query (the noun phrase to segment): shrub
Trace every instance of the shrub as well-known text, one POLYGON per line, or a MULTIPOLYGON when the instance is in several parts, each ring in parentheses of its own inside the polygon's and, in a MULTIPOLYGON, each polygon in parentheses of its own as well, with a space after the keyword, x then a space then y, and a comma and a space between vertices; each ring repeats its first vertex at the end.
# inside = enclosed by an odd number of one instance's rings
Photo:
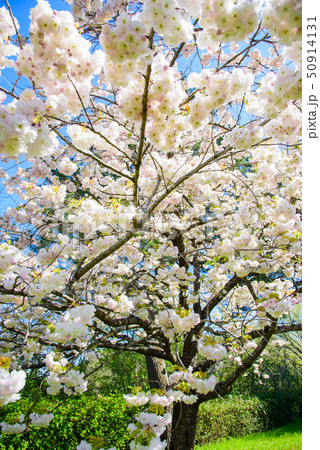
POLYGON ((280 392, 269 394, 265 394, 258 397, 247 398, 236 395, 210 401, 201 405, 199 410, 196 437, 196 445, 205 445, 229 437, 238 437, 260 431, 276 428, 293 422, 301 417, 302 413, 302 401, 301 392, 296 392, 286 393, 280 392))
POLYGON ((234 397, 230 396, 223 399, 210 401, 201 405, 199 411, 196 438, 196 444, 203 445, 229 437, 237 437, 263 430, 265 426, 264 414, 259 401, 257 398, 247 399, 240 396, 234 397))
MULTIPOLYGON (((59 408, 54 411, 54 419, 47 428, 31 427, 19 435, 7 435, 3 434, 0 440, 0 450, 53 450, 74 450, 81 440, 89 440, 91 435, 104 438, 101 446, 107 448, 116 445, 118 449, 126 449, 130 440, 127 431, 127 424, 137 412, 137 409, 127 407, 125 401, 119 396, 100 397, 80 396, 81 397, 70 398, 59 408)), ((0 421, 10 422, 10 419, 18 419, 21 411, 27 411, 33 403, 30 399, 25 398, 15 404, 9 404, 0 411, 0 421)), ((37 404, 35 411, 44 414, 59 404, 59 400, 50 398, 42 398, 37 404)))

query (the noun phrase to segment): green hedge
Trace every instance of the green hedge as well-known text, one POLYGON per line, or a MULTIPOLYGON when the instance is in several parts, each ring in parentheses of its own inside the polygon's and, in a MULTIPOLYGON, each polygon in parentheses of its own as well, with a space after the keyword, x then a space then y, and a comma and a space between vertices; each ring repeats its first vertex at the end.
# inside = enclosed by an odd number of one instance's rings
POLYGON ((276 428, 293 422, 302 416, 302 398, 300 392, 286 393, 279 392, 271 395, 266 395, 259 397, 246 398, 239 396, 228 396, 222 399, 214 400, 208 402, 201 405, 199 410, 196 437, 196 444, 200 445, 204 445, 212 443, 228 437, 238 437, 257 432, 276 428))
MULTIPOLYGON (((130 440, 127 431, 127 425, 138 410, 133 408, 128 408, 124 400, 118 396, 101 397, 79 396, 80 397, 69 398, 61 407, 54 411, 54 419, 47 428, 31 427, 23 433, 18 435, 7 435, 3 434, 0 440, 0 450, 73 450, 83 440, 88 440, 91 435, 104 438, 103 447, 108 448, 116 445, 118 449, 126 449, 130 440)), ((32 404, 31 400, 26 398, 16 403, 10 404, 0 410, 0 422, 5 421, 10 423, 10 419, 19 418, 20 413, 27 411, 32 404)), ((37 404, 35 411, 41 414, 46 413, 60 402, 50 398, 42 398, 37 404)))
POLYGON ((260 406, 258 398, 246 399, 239 396, 235 397, 230 396, 225 398, 210 401, 201 405, 199 411, 196 436, 196 445, 203 445, 218 441, 227 437, 237 437, 260 431, 265 428, 264 414, 260 406))

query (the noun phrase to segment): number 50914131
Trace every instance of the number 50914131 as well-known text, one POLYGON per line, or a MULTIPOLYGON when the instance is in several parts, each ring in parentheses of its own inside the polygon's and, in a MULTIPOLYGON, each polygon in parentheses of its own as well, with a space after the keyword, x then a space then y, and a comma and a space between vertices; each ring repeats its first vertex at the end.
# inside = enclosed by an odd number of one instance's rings
POLYGON ((307 55, 307 78, 316 78, 316 64, 317 60, 316 55, 316 32, 317 28, 316 21, 316 17, 306 18, 308 22, 306 26, 307 32, 307 51, 306 49, 307 55))

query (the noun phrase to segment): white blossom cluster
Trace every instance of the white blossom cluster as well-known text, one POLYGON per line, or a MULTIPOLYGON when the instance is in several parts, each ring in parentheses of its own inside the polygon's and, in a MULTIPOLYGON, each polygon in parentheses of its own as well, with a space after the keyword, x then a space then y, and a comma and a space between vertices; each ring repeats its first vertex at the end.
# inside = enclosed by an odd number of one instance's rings
POLYGON ((133 310, 134 309, 134 305, 132 301, 124 294, 122 294, 117 298, 115 299, 111 298, 107 298, 105 304, 108 308, 124 317, 128 316, 133 310))
MULTIPOLYGON (((14 62, 7 58, 18 53, 18 48, 14 45, 6 41, 11 36, 15 35, 15 29, 11 18, 9 12, 5 7, 1 7, 0 10, 0 70, 5 67, 12 67, 14 62)), ((19 25, 14 18, 17 29, 19 29, 19 25)))
POLYGON ((227 351, 225 347, 220 344, 216 343, 212 344, 208 343, 206 343, 204 338, 200 338, 198 346, 199 354, 210 360, 217 361, 221 360, 227 356, 227 351))
POLYGON ((216 254, 222 256, 230 258, 234 255, 235 248, 234 244, 232 240, 228 238, 224 238, 226 239, 216 239, 213 246, 216 254))
POLYGON ((9 403, 19 400, 20 396, 19 391, 24 387, 26 379, 26 374, 23 370, 18 371, 14 370, 15 371, 10 372, 4 369, 0 368, 0 406, 3 406, 9 403))
MULTIPOLYGON (((147 136, 156 145, 164 148, 177 139, 185 129, 186 125, 183 126, 183 121, 176 116, 180 112, 179 105, 185 96, 185 92, 177 81, 175 68, 169 67, 168 63, 164 56, 160 54, 154 57, 151 75, 152 82, 150 88, 148 100, 148 109, 150 122, 147 127, 147 136), (167 137, 163 135, 163 130, 168 128, 169 125, 170 130, 166 131, 167 137)), ((137 78, 130 79, 125 87, 121 89, 118 95, 118 100, 121 113, 125 118, 136 122, 140 122, 142 115, 142 106, 141 97, 144 91, 145 81, 141 76, 137 78)))
POLYGON ((151 76, 152 80, 152 85, 150 89, 148 104, 150 119, 151 119, 147 126, 146 134, 150 141, 154 144, 161 150, 166 152, 176 147, 183 133, 191 127, 180 115, 180 104, 185 96, 185 91, 177 81, 178 77, 177 70, 173 67, 169 67, 168 63, 162 55, 157 55, 154 59, 151 76))
MULTIPOLYGON (((116 154, 113 147, 107 143, 106 139, 114 142, 118 139, 121 134, 121 129, 116 122, 108 121, 104 121, 101 124, 98 122, 94 129, 100 134, 95 133, 88 129, 77 125, 73 125, 69 126, 67 130, 68 134, 71 138, 73 144, 79 148, 86 150, 90 148, 93 143, 97 150, 103 150, 107 148, 110 155, 112 156, 116 154)), ((83 175, 87 173, 86 168, 82 168, 83 175)), ((88 171, 91 173, 91 170, 88 171)), ((119 145, 121 146, 121 142, 119 145)))
POLYGON ((198 399, 198 396, 193 394, 188 395, 184 394, 183 394, 180 399, 183 403, 190 405, 196 403, 198 399))
POLYGON ((145 57, 148 55, 151 56, 151 51, 148 47, 148 43, 146 37, 147 31, 144 23, 134 20, 128 14, 124 13, 117 18, 116 26, 111 28, 108 24, 104 25, 100 36, 100 43, 107 57, 114 63, 120 63, 128 61, 136 61, 140 58, 145 57))
POLYGON ((246 127, 238 127, 233 129, 230 133, 227 134, 227 139, 229 144, 236 149, 242 150, 250 148, 261 141, 263 137, 264 133, 262 127, 256 127, 250 129, 246 127))
POLYGON ((293 104, 289 104, 289 106, 281 112, 277 117, 266 124, 264 128, 265 135, 269 136, 278 141, 281 142, 285 139, 288 142, 295 142, 300 134, 301 130, 302 120, 301 113, 297 107, 293 104))
POLYGON ((209 392, 214 390, 217 383, 217 378, 213 375, 212 375, 208 378, 203 379, 195 376, 191 373, 187 373, 184 377, 185 381, 194 389, 199 393, 206 394, 209 392))
POLYGON ((64 157, 60 159, 58 163, 58 168, 59 172, 67 176, 70 176, 74 174, 78 168, 77 164, 69 159, 68 157, 64 157))
POLYGON ((35 279, 30 288, 30 294, 34 296, 35 298, 40 300, 44 295, 53 291, 53 290, 62 288, 65 284, 68 278, 65 272, 58 268, 51 265, 45 270, 41 271, 35 279))
MULTIPOLYGON (((170 424, 172 419, 172 415, 168 412, 161 416, 154 413, 143 412, 135 417, 136 421, 140 423, 143 427, 139 433, 143 433, 144 429, 150 430, 155 436, 146 448, 151 449, 165 449, 166 445, 166 442, 160 442, 160 436, 164 433, 166 426, 170 424)), ((130 449, 139 450, 145 448, 144 446, 137 445, 134 441, 130 443, 130 449)), ((128 428, 131 433, 139 429, 135 424, 129 424, 128 428)))
POLYGON ((177 334, 190 331, 192 328, 200 322, 200 316, 196 313, 189 311, 185 310, 185 315, 179 314, 173 309, 167 309, 159 312, 156 316, 156 322, 162 329, 165 335, 169 338, 174 338, 175 334, 177 334))
POLYGON ((106 85, 121 86, 126 87, 129 82, 136 78, 137 74, 145 71, 146 64, 151 63, 152 52, 148 47, 148 42, 146 37, 147 31, 144 23, 131 17, 127 14, 123 13, 117 19, 116 26, 112 27, 106 24, 102 27, 102 31, 100 37, 100 43, 105 53, 105 60, 103 68, 104 73, 101 78, 106 85))
POLYGON ((58 395, 62 388, 67 395, 73 395, 85 392, 87 389, 87 382, 84 378, 85 374, 71 368, 68 372, 64 372, 60 375, 51 371, 47 378, 47 382, 49 386, 47 389, 47 393, 50 395, 58 395))
POLYGON ((151 394, 153 393, 147 393, 150 404, 154 404, 159 405, 164 407, 164 408, 169 406, 173 401, 174 400, 173 396, 164 395, 160 395, 157 393, 151 394))
POLYGON ((302 28, 301 30, 302 0, 268 0, 265 7, 263 9, 261 14, 264 26, 270 31, 272 35, 280 41, 280 43, 290 45, 295 42, 301 40, 302 28))
POLYGON ((124 395, 123 397, 127 403, 131 406, 141 406, 147 404, 147 403, 159 405, 165 408, 166 407, 170 405, 174 400, 174 397, 171 395, 161 395, 157 393, 153 393, 153 394, 149 392, 145 393, 141 391, 136 394, 124 395))
MULTIPOLYGON (((176 371, 171 374, 168 379, 170 385, 177 384, 183 380, 187 382, 191 388, 195 390, 199 393, 205 394, 211 391, 215 388, 217 381, 216 376, 212 375, 207 378, 202 376, 200 377, 197 372, 193 373, 192 368, 189 368, 187 372, 183 371, 176 371)), ((191 403, 195 402, 197 399, 195 395, 185 397, 180 394, 177 396, 177 400, 191 403)), ((220 350, 219 357, 220 357, 224 350, 220 350)), ((174 390, 169 394, 173 395, 174 390)))
POLYGON ((236 69, 229 73, 228 72, 213 74, 212 69, 203 69, 199 74, 195 73, 190 74, 188 78, 188 85, 190 88, 205 89, 206 96, 198 96, 190 103, 190 122, 194 128, 197 128, 204 124, 208 119, 208 115, 211 110, 220 107, 228 102, 235 101, 243 97, 246 92, 249 91, 253 82, 253 76, 250 74, 244 74, 242 70, 236 69))
MULTIPOLYGON (((166 394, 174 399, 174 402, 182 402, 189 405, 192 404, 193 404, 198 400, 198 396, 194 394, 185 394, 183 391, 174 389, 169 389, 166 393, 166 394)), ((175 381, 174 383, 170 383, 172 384, 176 384, 175 381)))
POLYGON ((37 98, 34 90, 26 89, 21 95, 19 100, 15 99, 7 105, 0 105, 0 152, 10 158, 15 158, 27 152, 31 156, 43 156, 51 154, 58 147, 58 142, 53 131, 50 131, 48 124, 44 117, 45 112, 44 104, 41 99, 37 98))
POLYGON ((47 332, 47 336, 50 341, 55 342, 64 343, 77 338, 85 336, 88 332, 88 328, 87 326, 93 317, 95 312, 95 307, 92 305, 85 305, 72 308, 63 315, 59 319, 53 326, 54 331, 51 331, 52 327, 49 325, 47 332))
POLYGON ((20 424, 21 423, 10 424, 5 422, 1 422, 0 425, 3 433, 10 434, 19 434, 26 430, 26 426, 24 423, 20 424))
POLYGON ((167 45, 177 46, 182 42, 188 41, 192 39, 193 29, 188 17, 186 18, 176 9, 175 0, 144 0, 143 11, 139 14, 138 18, 150 27, 153 27, 156 32, 162 37, 167 45))
MULTIPOLYGON (((22 191, 20 196, 24 200, 31 199, 35 197, 41 199, 42 204, 46 207, 52 206, 52 203, 60 203, 64 201, 66 194, 66 187, 64 184, 60 185, 51 184, 39 186, 35 183, 31 183, 26 181, 22 181, 21 184, 22 191)), ((37 221, 35 214, 34 221, 35 219, 34 225, 38 225, 37 221)), ((28 207, 31 209, 35 204, 31 202, 31 206, 28 207)))
POLYGON ((49 425, 49 423, 53 420, 54 416, 53 414, 44 414, 40 415, 37 413, 31 413, 29 416, 31 420, 31 425, 39 427, 45 427, 49 425))
POLYGON ((69 219, 74 223, 76 228, 87 235, 98 230, 101 232, 107 231, 110 225, 116 225, 130 226, 131 221, 135 214, 136 210, 133 205, 119 205, 116 209, 111 207, 107 208, 92 199, 88 199, 83 201, 77 213, 70 215, 69 219))
MULTIPOLYGON (((280 150, 276 148, 262 147, 257 147, 252 150, 252 161, 256 163, 256 171, 247 174, 248 179, 255 183, 261 188, 266 187, 271 185, 271 179, 277 180, 278 174, 279 151, 280 150)), ((243 206, 239 210, 239 214, 244 223, 250 223, 250 219, 248 215, 251 211, 243 206)), ((252 216, 257 219, 256 215, 252 216)))
MULTIPOLYGON (((0 24, 0 39, 6 40, 9 37, 15 34, 15 28, 9 12, 4 6, 0 8, 0 19, 1 17, 0 24)), ((19 30, 19 25, 17 21, 15 19, 15 24, 18 30, 19 30)))
POLYGON ((22 261, 23 257, 23 256, 19 249, 12 245, 4 243, 3 243, 1 244, 0 245, 0 279, 1 277, 9 272, 11 272, 15 269, 17 269, 17 265, 22 261))
POLYGON ((50 264, 57 258, 60 253, 62 249, 60 245, 61 244, 55 243, 48 248, 41 248, 38 253, 36 257, 39 263, 42 264, 50 264))
POLYGON ((133 406, 142 406, 149 402, 149 398, 148 397, 144 392, 141 391, 134 395, 132 394, 127 395, 123 395, 123 397, 128 404, 128 405, 133 406))
POLYGON ((283 58, 293 61, 295 65, 297 70, 301 71, 302 65, 302 46, 301 42, 298 41, 289 46, 284 46, 283 53, 282 51, 283 58))
POLYGON ((71 14, 66 11, 53 11, 46 0, 39 0, 38 5, 31 10, 30 44, 26 44, 20 52, 16 62, 17 70, 23 75, 32 80, 35 84, 43 89, 47 97, 46 106, 51 113, 64 116, 66 111, 70 114, 76 115, 80 112, 81 108, 89 103, 92 77, 100 72, 103 59, 102 51, 97 51, 92 55, 89 50, 92 44, 81 36, 75 25, 71 14))
POLYGON ((246 107, 247 113, 259 114, 268 118, 276 118, 278 114, 286 108, 290 103, 292 101, 301 99, 302 83, 301 73, 293 71, 290 67, 283 65, 278 69, 277 74, 270 72, 262 79, 260 87, 256 90, 259 98, 258 109, 250 109, 250 103, 246 107))
POLYGON ((259 17, 258 10, 262 0, 241 0, 235 3, 231 0, 218 1, 214 0, 201 0, 200 9, 199 23, 204 30, 200 35, 198 41, 199 48, 212 48, 215 50, 218 46, 219 42, 225 42, 234 41, 238 42, 245 39, 248 35, 256 30, 259 22, 259 17))
POLYGON ((55 356, 52 352, 47 354, 44 360, 45 363, 48 369, 52 372, 59 374, 63 373, 66 371, 66 367, 68 363, 68 361, 66 358, 62 358, 58 361, 55 360, 55 356))
POLYGON ((281 317, 289 311, 291 307, 291 302, 289 298, 284 299, 280 299, 271 295, 275 293, 269 292, 265 292, 263 297, 268 297, 268 293, 270 298, 264 302, 259 305, 260 309, 259 316, 261 319, 267 313, 271 315, 276 318, 280 318, 281 317))

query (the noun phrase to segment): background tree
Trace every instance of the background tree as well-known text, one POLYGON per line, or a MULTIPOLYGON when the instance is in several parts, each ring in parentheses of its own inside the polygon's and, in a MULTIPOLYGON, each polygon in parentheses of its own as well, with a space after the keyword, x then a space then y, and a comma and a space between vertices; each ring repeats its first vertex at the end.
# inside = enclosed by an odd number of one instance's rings
MULTIPOLYGON (((17 164, 17 174, 3 180, 8 192, 20 196, 21 205, 8 208, 2 219, 2 242, 0 246, 1 340, 0 405, 16 400, 25 381, 25 370, 43 365, 49 394, 76 394, 86 391, 88 373, 81 371, 83 358, 98 358, 101 349, 145 355, 151 386, 159 389, 144 392, 137 389, 125 398, 129 404, 146 407, 131 426, 133 448, 166 448, 177 450, 193 449, 198 407, 203 402, 229 394, 233 384, 259 359, 273 335, 300 330, 302 325, 289 317, 290 307, 300 301, 301 281, 300 256, 301 250, 300 153, 301 111, 301 1, 215 1, 163 0, 96 2, 72 1, 73 13, 52 10, 48 2, 41 0, 31 11, 30 39, 20 35, 9 4, 1 10, 1 66, 13 66, 18 77, 11 91, 1 87, 0 148, 4 162, 12 158, 17 164), (27 77, 31 86, 21 91, 27 77)), ((30 415, 14 425, 2 423, 3 432, 22 432, 27 425, 49 424, 53 415, 30 415)), ((91 448, 83 441, 77 449, 91 448)))

